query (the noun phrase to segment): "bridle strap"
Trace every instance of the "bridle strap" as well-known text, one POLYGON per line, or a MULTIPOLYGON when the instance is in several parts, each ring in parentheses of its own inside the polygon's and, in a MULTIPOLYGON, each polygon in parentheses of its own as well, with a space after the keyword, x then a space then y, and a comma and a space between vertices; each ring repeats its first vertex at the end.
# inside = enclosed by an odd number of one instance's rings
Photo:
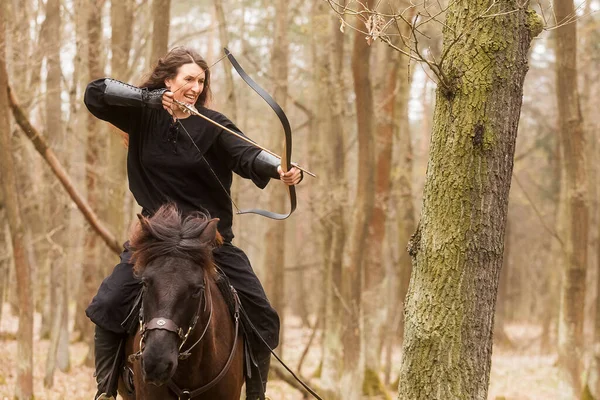
POLYGON ((208 292, 208 297, 205 296, 205 308, 208 303, 210 306, 209 316, 203 331, 198 340, 182 353, 181 350, 185 342, 182 342, 180 349, 179 359, 184 360, 188 358, 191 354, 191 350, 198 344, 201 342, 207 332, 209 326, 211 322, 213 314, 213 309, 212 296, 210 292, 210 284, 208 284, 205 293, 208 292))
POLYGON ((143 330, 146 332, 152 330, 164 330, 175 333, 181 338, 182 336, 182 330, 170 319, 159 317, 154 318, 145 325, 143 330))
MULTIPOLYGON (((179 400, 188 400, 198 396, 214 387, 225 375, 228 371, 230 367, 234 357, 238 339, 239 333, 240 302, 237 292, 233 287, 231 287, 235 301, 235 309, 234 316, 235 328, 233 345, 228 359, 225 365, 219 374, 215 378, 205 385, 192 391, 188 390, 183 390, 179 388, 172 379, 168 381, 168 386, 171 391, 177 395, 179 400)), ((211 300, 211 310, 212 308, 212 298, 211 300)))

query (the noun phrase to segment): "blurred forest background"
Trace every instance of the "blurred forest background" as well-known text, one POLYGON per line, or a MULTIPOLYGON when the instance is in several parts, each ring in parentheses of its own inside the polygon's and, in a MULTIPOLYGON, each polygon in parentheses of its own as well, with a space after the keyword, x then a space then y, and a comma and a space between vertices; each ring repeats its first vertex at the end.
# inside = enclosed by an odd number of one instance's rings
MULTIPOLYGON (((116 129, 92 117, 81 102, 88 81, 105 76, 138 85, 157 59, 174 46, 187 45, 199 51, 211 65, 229 48, 248 73, 284 107, 294 131, 293 159, 317 174, 318 180, 307 176, 298 187, 299 209, 284 223, 246 214, 235 218, 235 244, 245 250, 283 321, 280 355, 327 399, 383 398, 498 399, 600 398, 600 236, 598 206, 600 191, 600 24, 600 0, 510 1, 439 1, 433 2, 314 0, 118 0, 1 0, 0 49, 0 125, 3 132, 0 216, 0 399, 91 399, 95 390, 93 374, 93 326, 83 313, 102 280, 119 260, 115 251, 125 241, 139 208, 127 189, 124 140, 116 129), (428 178, 456 187, 452 168, 434 175, 435 160, 453 159, 454 145, 435 133, 445 124, 440 99, 460 98, 446 67, 464 55, 478 61, 479 53, 466 39, 488 34, 491 51, 502 54, 519 35, 517 30, 488 28, 520 19, 534 32, 533 16, 525 11, 529 7, 536 12, 545 30, 518 45, 529 61, 520 113, 514 150, 504 152, 507 169, 481 163, 491 177, 512 176, 509 206, 492 207, 502 224, 486 224, 473 244, 484 243, 486 229, 501 238, 493 263, 479 262, 483 285, 456 297, 444 297, 416 281, 410 284, 414 301, 435 302, 454 312, 467 304, 463 320, 481 319, 489 329, 493 325, 493 353, 478 350, 483 369, 464 361, 448 362, 448 380, 435 372, 432 381, 460 383, 451 395, 410 395, 398 380, 428 382, 426 367, 413 355, 401 362, 403 339, 413 344, 424 335, 404 327, 404 307, 413 265, 421 265, 417 253, 406 251, 412 234, 424 235, 430 224, 417 229, 425 203, 446 190, 426 190, 428 178), (477 380, 477 396, 468 386, 477 380), (467 25, 471 12, 480 13, 467 25)), ((211 107, 228 115, 249 137, 279 153, 282 147, 282 128, 269 107, 237 76, 226 59, 212 66, 214 98, 211 107)), ((283 212, 288 206, 283 185, 272 182, 264 192, 241 180, 234 182, 234 199, 240 208, 257 207, 283 212)), ((442 365, 465 348, 487 348, 492 335, 463 326, 428 354, 442 365)), ((274 399, 308 398, 275 364, 268 394, 274 399)), ((473 145, 496 146, 479 125, 464 134, 473 145)), ((435 320, 440 314, 433 308, 418 311, 412 327, 435 320)), ((489 69, 508 71, 518 63, 498 57, 489 69)), ((430 287, 452 286, 443 274, 431 274, 430 287)), ((445 270, 463 276, 470 270, 443 263, 445 270)), ((503 81, 519 95, 519 77, 503 81)), ((503 98, 492 90, 484 105, 503 98)), ((486 75, 487 63, 476 75, 486 75)))

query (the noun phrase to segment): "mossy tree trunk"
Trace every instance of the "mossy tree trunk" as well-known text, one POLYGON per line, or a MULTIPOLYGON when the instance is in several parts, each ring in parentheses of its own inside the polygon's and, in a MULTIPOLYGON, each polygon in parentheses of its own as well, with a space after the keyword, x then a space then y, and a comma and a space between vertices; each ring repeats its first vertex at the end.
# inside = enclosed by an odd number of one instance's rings
POLYGON ((542 24, 538 16, 515 1, 499 1, 488 11, 489 1, 458 1, 449 3, 444 32, 444 57, 440 67, 444 81, 438 85, 431 146, 424 191, 421 219, 410 245, 413 268, 406 304, 406 320, 398 399, 486 399, 491 365, 494 312, 503 252, 505 227, 516 137, 522 100, 523 84, 527 68, 527 53, 532 39, 541 32, 542 24))
POLYGON ((561 148, 562 163, 564 171, 565 211, 563 215, 565 263, 563 269, 559 323, 559 365, 566 373, 561 375, 570 379, 570 384, 575 392, 575 396, 579 396, 581 391, 583 344, 583 330, 588 252, 589 216, 588 195, 588 186, 585 156, 585 141, 578 89, 577 58, 577 28, 575 23, 566 23, 575 13, 573 0, 555 0, 553 4, 559 26, 556 31, 556 89, 558 112, 559 137, 561 148))

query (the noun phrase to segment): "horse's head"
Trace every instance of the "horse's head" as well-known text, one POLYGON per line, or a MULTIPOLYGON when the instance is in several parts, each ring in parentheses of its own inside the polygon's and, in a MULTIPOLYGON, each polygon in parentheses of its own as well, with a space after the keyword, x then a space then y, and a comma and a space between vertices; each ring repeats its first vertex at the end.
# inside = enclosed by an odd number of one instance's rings
POLYGON ((169 205, 161 207, 151 218, 139 216, 140 223, 132 236, 131 245, 134 251, 135 272, 141 279, 145 288, 142 317, 144 346, 141 359, 144 380, 159 386, 167 382, 173 375, 177 367, 180 347, 185 335, 193 325, 197 317, 204 294, 204 290, 207 279, 215 274, 215 268, 212 257, 212 250, 217 239, 217 219, 208 219, 205 215, 198 213, 183 218, 175 206, 169 205))

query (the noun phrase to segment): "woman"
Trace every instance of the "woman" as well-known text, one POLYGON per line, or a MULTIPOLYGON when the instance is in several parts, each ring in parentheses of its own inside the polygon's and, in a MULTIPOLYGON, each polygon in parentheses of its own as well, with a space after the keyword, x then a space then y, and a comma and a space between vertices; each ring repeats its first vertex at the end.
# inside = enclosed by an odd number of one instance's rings
MULTIPOLYGON (((183 111, 173 100, 195 106, 199 112, 226 127, 239 131, 224 115, 205 107, 210 95, 210 71, 205 61, 194 51, 187 48, 177 47, 160 60, 147 81, 139 88, 110 79, 101 79, 91 82, 87 87, 84 101, 90 112, 99 119, 109 122, 128 134, 128 170, 129 186, 144 215, 150 215, 163 204, 173 201, 183 214, 200 210, 220 219, 218 227, 225 243, 214 251, 215 262, 220 266, 238 292, 243 306, 252 321, 271 348, 278 346, 279 318, 267 299, 265 293, 244 252, 232 244, 232 210, 230 192, 233 172, 252 180, 259 188, 264 188, 271 178, 279 179, 289 186, 302 181, 302 172, 295 167, 283 173, 278 159, 201 118, 183 111)), ((95 324, 96 373, 98 388, 96 399, 109 399, 116 396, 117 372, 126 331, 122 324, 140 290, 140 283, 133 275, 130 250, 126 242, 120 261, 109 277, 104 280, 86 313, 95 324)), ((249 337, 258 364, 247 381, 246 395, 249 400, 264 399, 270 356, 269 351, 259 339, 249 337)))

